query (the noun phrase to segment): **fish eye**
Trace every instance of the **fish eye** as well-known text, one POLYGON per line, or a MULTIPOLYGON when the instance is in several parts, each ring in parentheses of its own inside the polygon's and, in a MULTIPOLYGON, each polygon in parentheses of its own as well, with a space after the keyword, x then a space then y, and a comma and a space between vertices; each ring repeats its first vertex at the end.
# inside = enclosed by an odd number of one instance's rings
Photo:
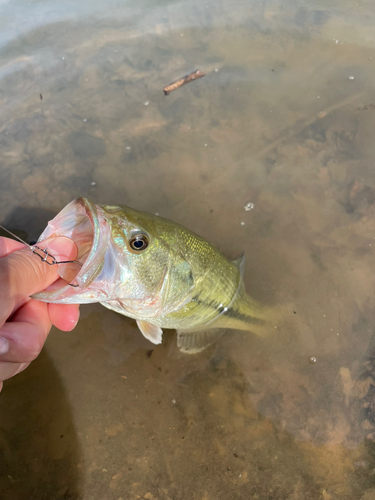
POLYGON ((129 243, 131 248, 136 251, 141 251, 148 247, 148 239, 146 235, 142 234, 137 234, 132 237, 129 243))

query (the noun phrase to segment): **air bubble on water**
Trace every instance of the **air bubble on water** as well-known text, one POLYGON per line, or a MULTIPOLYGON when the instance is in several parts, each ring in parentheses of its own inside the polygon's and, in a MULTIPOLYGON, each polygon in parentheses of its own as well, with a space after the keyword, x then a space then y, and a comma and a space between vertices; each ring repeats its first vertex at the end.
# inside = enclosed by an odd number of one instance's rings
POLYGON ((354 80, 354 76, 349 76, 349 80, 354 80))
POLYGON ((218 72, 218 68, 215 68, 214 71, 217 72, 218 72))
POLYGON ((91 186, 96 186, 96 182, 94 180, 92 183, 91 181, 91 186))
POLYGON ((309 358, 310 363, 315 364, 317 361, 316 357, 313 357, 313 356, 309 358))
POLYGON ((149 101, 147 101, 143 104, 146 106, 148 106, 149 105, 149 101))
POLYGON ((209 145, 206 143, 203 145, 206 147, 209 145))
POLYGON ((84 120, 83 118, 83 122, 87 122, 87 121, 86 117, 84 120))
POLYGON ((176 399, 172 399, 172 403, 173 405, 176 404, 176 399))
POLYGON ((335 41, 335 44, 338 44, 339 42, 339 40, 337 38, 335 41))
POLYGON ((64 55, 63 57, 61 57, 62 60, 66 60, 65 59, 64 55))
POLYGON ((184 36, 182 32, 180 35, 182 38, 184 36))
POLYGON ((156 214, 154 215, 159 216, 159 213, 157 212, 154 213, 156 214))
POLYGON ((130 150, 131 149, 128 145, 126 148, 126 150, 130 150))
POLYGON ((242 221, 240 224, 243 226, 245 225, 245 222, 242 221))
POLYGON ((250 202, 248 202, 244 207, 245 211, 249 211, 253 209, 254 208, 254 204, 250 202))

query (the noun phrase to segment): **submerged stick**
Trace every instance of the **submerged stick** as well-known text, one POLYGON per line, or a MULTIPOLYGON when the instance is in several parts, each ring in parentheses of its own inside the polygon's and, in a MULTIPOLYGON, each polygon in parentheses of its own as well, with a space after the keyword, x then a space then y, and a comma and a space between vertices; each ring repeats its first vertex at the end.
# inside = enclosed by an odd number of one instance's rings
POLYGON ((171 91, 172 91, 179 88, 179 87, 197 79, 205 76, 204 72, 200 70, 197 70, 175 81, 168 85, 163 88, 163 91, 165 95, 169 95, 171 91))

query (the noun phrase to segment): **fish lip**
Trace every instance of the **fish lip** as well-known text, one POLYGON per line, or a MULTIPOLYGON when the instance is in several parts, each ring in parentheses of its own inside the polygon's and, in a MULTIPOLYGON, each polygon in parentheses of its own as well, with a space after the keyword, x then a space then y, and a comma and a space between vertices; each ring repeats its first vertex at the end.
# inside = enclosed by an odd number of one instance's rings
POLYGON ((81 197, 76 200, 77 205, 81 205, 91 223, 93 230, 93 238, 90 251, 87 257, 75 279, 78 283, 81 288, 86 288, 89 284, 94 278, 92 273, 87 273, 88 269, 95 259, 97 261, 97 251, 99 247, 100 237, 100 224, 98 211, 96 205, 88 198, 81 197))
MULTIPOLYGON (((105 243, 107 235, 102 226, 107 225, 107 221, 97 205, 88 198, 82 197, 71 202, 59 212, 53 220, 49 222, 46 228, 37 241, 40 241, 52 236, 50 232, 53 232, 53 236, 66 236, 70 237, 74 240, 71 233, 74 232, 74 223, 69 231, 59 229, 59 217, 67 220, 70 216, 74 222, 74 218, 78 214, 87 216, 93 230, 92 237, 91 247, 83 262, 80 270, 72 282, 73 286, 67 284, 55 290, 45 290, 33 295, 33 297, 39 300, 48 302, 71 303, 76 302, 81 304, 82 301, 79 295, 85 292, 87 288, 95 279, 100 272, 101 266, 95 266, 100 260, 104 261, 105 247, 105 243), (54 220, 57 225, 57 231, 54 227, 54 220), (77 300, 72 300, 74 296, 77 300)), ((77 261, 81 258, 78 254, 77 261)))

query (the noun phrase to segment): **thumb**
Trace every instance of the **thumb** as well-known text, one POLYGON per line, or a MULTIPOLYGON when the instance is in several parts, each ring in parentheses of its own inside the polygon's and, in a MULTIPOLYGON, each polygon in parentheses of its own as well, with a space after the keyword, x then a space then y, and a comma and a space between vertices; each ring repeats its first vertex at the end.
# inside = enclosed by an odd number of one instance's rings
MULTIPOLYGON (((23 248, 12 252, 6 256, 0 259, 0 302, 2 306, 0 313, 0 321, 4 321, 19 303, 31 295, 45 289, 59 278, 58 269, 58 265, 49 265, 31 251, 27 246, 23 248)), ((39 248, 46 248, 51 255, 58 261, 67 260, 74 260, 77 256, 77 246, 72 240, 66 237, 56 237, 56 238, 43 241, 38 243, 39 248)))

